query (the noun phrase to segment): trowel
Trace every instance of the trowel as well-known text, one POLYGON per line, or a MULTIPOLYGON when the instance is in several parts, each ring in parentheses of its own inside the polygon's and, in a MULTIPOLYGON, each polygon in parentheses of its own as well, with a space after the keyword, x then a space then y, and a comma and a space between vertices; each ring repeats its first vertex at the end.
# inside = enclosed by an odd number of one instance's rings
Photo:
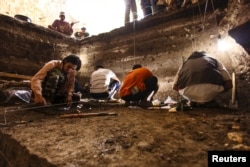
POLYGON ((229 102, 229 108, 235 109, 238 108, 238 101, 236 99, 236 85, 235 76, 235 72, 233 72, 232 75, 232 93, 231 100, 229 102))

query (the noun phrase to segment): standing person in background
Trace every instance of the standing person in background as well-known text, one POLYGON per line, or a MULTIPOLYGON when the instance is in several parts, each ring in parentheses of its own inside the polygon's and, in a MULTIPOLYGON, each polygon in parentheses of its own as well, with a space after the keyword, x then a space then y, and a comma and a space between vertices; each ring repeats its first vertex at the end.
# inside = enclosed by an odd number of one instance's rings
POLYGON ((219 93, 224 92, 232 88, 232 81, 228 71, 219 61, 207 55, 206 52, 200 52, 194 51, 188 58, 179 68, 174 81, 173 89, 179 92, 185 99, 189 101, 190 105, 193 106, 200 103, 208 107, 216 107, 217 105, 214 99, 219 93))
POLYGON ((126 103, 128 106, 131 102, 137 104, 142 107, 152 106, 152 103, 153 97, 157 92, 159 87, 158 86, 158 81, 157 77, 154 76, 151 71, 144 67, 143 67, 139 64, 135 64, 132 69, 125 77, 122 86, 120 90, 120 96, 126 103))
POLYGON ((109 69, 105 69, 102 65, 98 65, 95 67, 95 71, 91 74, 90 81, 90 94, 93 98, 98 99, 104 99, 111 100, 115 100, 114 95, 119 91, 120 85, 120 81, 114 72, 109 69))
POLYGON ((75 55, 70 55, 61 60, 52 60, 47 63, 32 77, 31 82, 31 88, 33 92, 34 96, 34 100, 36 104, 45 105, 48 103, 56 104, 61 103, 67 103, 68 106, 71 106, 73 101, 80 101, 80 96, 82 96, 75 92, 81 91, 75 89, 76 79, 75 80, 76 72, 76 71, 80 70, 81 66, 81 61, 79 57, 75 55))
POLYGON ((133 16, 133 20, 137 20, 138 17, 137 12, 137 8, 136 1, 134 0, 124 0, 125 4, 125 25, 129 23, 130 21, 130 12, 132 12, 133 16))
POLYGON ((65 22, 65 14, 64 12, 60 12, 59 16, 60 18, 60 20, 56 19, 52 24, 53 25, 50 25, 47 27, 53 30, 57 31, 66 35, 71 36, 73 32, 72 26, 73 28, 74 23, 69 24, 66 20, 65 22))
POLYGON ((144 17, 151 15, 152 15, 152 0, 141 0, 141 7, 143 11, 144 17))

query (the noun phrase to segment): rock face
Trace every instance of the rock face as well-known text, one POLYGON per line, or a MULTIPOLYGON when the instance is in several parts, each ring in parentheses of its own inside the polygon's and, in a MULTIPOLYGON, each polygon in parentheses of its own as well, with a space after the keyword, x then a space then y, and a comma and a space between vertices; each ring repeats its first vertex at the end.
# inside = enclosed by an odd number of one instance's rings
MULTIPOLYGON (((117 73, 118 77, 122 80, 124 76, 131 68, 133 64, 138 63, 149 68, 159 79, 160 88, 156 98, 164 99, 169 95, 176 98, 176 94, 172 89, 173 78, 182 62, 187 57, 194 51, 201 50, 208 52, 211 56, 220 60, 228 69, 230 73, 236 71, 237 81, 237 97, 241 106, 247 106, 250 92, 249 83, 250 76, 249 59, 249 41, 242 41, 238 43, 231 37, 238 38, 234 35, 228 36, 232 30, 236 34, 240 34, 236 27, 243 26, 248 26, 249 16, 249 0, 242 1, 226 0, 215 0, 212 5, 210 1, 206 6, 206 1, 202 1, 198 4, 194 4, 181 9, 166 13, 160 13, 135 22, 109 32, 81 40, 74 39, 35 24, 21 21, 5 15, 0 15, 0 71, 25 75, 34 75, 42 66, 46 62, 53 59, 60 59, 70 54, 76 54, 80 56, 83 64, 78 76, 81 83, 85 83, 89 82, 89 77, 93 69, 96 64, 101 64, 117 73), (228 50, 220 52, 217 46, 218 36, 230 42, 228 50)), ((226 103, 230 97, 230 92, 226 92, 224 99, 226 103)), ((249 29, 245 28, 246 33, 249 37, 249 29)))

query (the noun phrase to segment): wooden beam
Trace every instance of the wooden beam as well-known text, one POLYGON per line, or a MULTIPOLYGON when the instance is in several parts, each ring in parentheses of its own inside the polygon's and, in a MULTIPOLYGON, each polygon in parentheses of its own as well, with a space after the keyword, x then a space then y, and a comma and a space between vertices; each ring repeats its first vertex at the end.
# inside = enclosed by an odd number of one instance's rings
POLYGON ((118 114, 114 112, 101 112, 99 113, 86 113, 70 114, 66 114, 60 115, 60 118, 83 118, 87 117, 100 116, 115 116, 118 114))
POLYGON ((33 76, 29 76, 17 74, 2 72, 0 72, 0 77, 4 77, 13 78, 19 79, 30 80, 32 77, 33 76))

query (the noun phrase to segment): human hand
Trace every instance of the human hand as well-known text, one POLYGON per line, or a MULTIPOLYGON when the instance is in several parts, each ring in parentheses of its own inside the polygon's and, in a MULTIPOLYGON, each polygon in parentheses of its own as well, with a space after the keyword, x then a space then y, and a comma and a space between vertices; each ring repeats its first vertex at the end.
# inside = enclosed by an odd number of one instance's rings
POLYGON ((72 106, 72 100, 73 102, 72 97, 71 95, 68 95, 66 99, 67 106, 70 107, 72 106))
POLYGON ((35 99, 34 100, 36 104, 43 105, 47 105, 47 103, 45 99, 42 95, 35 95, 35 99))
POLYGON ((54 30, 56 30, 56 28, 50 25, 48 25, 48 28, 54 30))
POLYGON ((79 21, 74 21, 76 22, 72 22, 71 25, 72 26, 77 23, 79 23, 79 21))
POLYGON ((174 84, 173 88, 175 91, 179 91, 179 89, 177 85, 178 84, 174 84))

